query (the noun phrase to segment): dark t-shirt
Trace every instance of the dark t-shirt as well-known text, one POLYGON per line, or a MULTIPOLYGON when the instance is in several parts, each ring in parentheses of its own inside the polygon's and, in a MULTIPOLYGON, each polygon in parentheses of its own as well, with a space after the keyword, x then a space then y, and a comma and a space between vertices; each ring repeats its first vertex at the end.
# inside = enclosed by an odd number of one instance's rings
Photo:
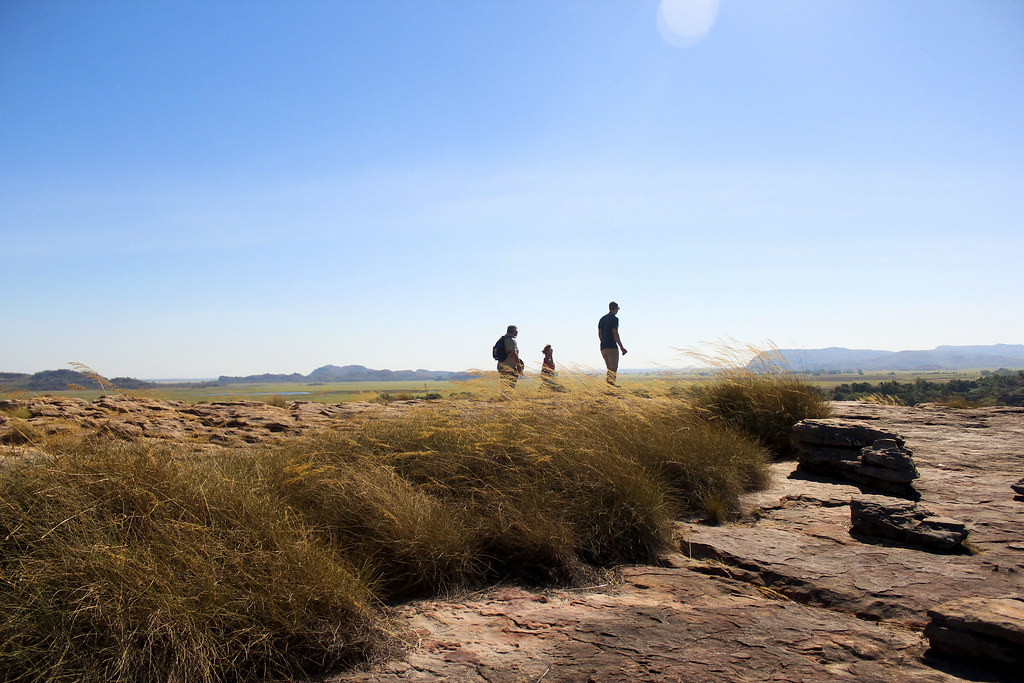
POLYGON ((618 319, 614 314, 609 312, 601 318, 599 322, 600 344, 600 349, 613 348, 618 348, 612 331, 618 329, 618 319))

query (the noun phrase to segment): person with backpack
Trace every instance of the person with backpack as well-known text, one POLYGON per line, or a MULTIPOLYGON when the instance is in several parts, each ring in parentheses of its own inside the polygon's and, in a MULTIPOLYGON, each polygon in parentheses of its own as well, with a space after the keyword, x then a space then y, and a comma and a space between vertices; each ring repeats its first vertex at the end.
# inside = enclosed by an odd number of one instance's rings
POLYGON ((509 325, 506 334, 499 338, 492 350, 492 356, 497 362, 497 367, 501 381, 503 397, 509 395, 516 386, 518 378, 523 371, 525 366, 520 358, 516 339, 518 332, 516 325, 509 325))

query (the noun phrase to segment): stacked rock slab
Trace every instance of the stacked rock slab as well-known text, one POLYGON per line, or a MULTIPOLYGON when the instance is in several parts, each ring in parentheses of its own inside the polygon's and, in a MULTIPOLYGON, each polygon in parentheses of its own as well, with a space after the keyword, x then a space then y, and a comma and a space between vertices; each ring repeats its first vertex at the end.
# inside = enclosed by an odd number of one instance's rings
POLYGON ((866 486, 878 491, 898 496, 916 498, 917 494, 911 483, 919 476, 912 458, 912 451, 905 447, 905 440, 897 433, 856 423, 833 419, 809 419, 798 422, 793 428, 792 439, 797 453, 800 469, 866 486))
POLYGON ((963 598, 944 603, 927 612, 931 620, 924 632, 933 649, 953 655, 985 659, 1013 665, 1024 664, 1024 600, 1015 596, 995 599, 975 598, 963 598))
POLYGON ((945 552, 962 552, 969 532, 965 524, 958 520, 935 515, 926 508, 912 501, 880 495, 861 495, 851 498, 851 522, 854 530, 869 536, 890 539, 932 551, 945 552))

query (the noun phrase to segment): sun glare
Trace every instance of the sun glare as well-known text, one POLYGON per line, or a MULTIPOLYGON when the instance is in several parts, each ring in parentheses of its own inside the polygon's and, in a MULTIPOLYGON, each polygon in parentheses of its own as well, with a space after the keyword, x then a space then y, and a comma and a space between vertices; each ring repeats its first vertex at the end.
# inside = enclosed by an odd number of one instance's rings
POLYGON ((662 0, 658 10, 658 27, 663 38, 671 45, 685 47, 696 45, 705 37, 712 27, 717 16, 720 0, 662 0))

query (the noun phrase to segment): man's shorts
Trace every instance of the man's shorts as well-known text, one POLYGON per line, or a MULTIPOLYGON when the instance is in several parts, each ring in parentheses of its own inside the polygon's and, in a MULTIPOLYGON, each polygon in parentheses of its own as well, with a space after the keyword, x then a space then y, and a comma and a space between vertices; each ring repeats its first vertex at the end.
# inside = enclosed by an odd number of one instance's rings
POLYGON ((607 369, 613 372, 617 371, 619 359, 619 352, 618 348, 602 348, 601 352, 604 358, 607 369))

